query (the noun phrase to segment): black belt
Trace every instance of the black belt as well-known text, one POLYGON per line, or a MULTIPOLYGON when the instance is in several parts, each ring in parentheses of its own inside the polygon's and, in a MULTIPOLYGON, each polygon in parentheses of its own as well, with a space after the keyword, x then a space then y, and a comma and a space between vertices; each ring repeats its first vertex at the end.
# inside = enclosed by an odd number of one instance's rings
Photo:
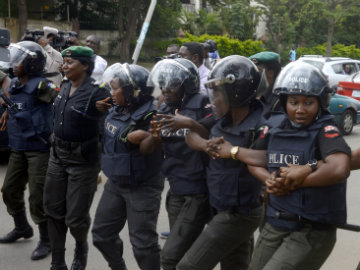
POLYGON ((81 145, 81 142, 73 142, 64 140, 57 137, 54 137, 54 142, 55 146, 56 146, 63 149, 69 150, 74 149, 81 145))

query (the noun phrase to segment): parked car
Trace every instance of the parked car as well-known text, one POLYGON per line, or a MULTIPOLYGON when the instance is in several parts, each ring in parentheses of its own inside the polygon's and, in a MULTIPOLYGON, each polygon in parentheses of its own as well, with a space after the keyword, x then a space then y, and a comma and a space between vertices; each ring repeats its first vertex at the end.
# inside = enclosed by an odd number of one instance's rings
POLYGON ((336 94, 334 90, 334 94, 330 101, 330 108, 329 106, 330 111, 335 117, 335 121, 339 129, 343 135, 347 135, 351 133, 354 125, 360 123, 360 101, 350 97, 342 95, 336 94))
POLYGON ((350 75, 360 71, 360 61, 349 58, 339 57, 326 57, 319 55, 303 55, 296 61, 303 61, 311 64, 315 66, 321 70, 325 74, 329 81, 330 88, 336 89, 339 82, 346 78, 350 75))
POLYGON ((339 82, 337 89, 337 93, 341 95, 348 96, 358 100, 360 100, 360 72, 357 72, 350 76, 349 76, 342 81, 339 82))

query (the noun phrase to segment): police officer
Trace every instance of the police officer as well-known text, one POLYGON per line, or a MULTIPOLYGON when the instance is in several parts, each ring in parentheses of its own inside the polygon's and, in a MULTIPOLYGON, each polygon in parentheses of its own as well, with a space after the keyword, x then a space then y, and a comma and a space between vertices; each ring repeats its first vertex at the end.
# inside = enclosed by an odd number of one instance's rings
POLYGON ((209 111, 205 108, 208 103, 207 97, 199 93, 199 75, 196 67, 191 61, 181 58, 175 59, 166 59, 157 63, 152 70, 149 79, 150 84, 161 89, 164 96, 164 103, 156 119, 152 124, 152 131, 151 135, 142 140, 140 147, 151 152, 157 144, 161 145, 166 156, 162 166, 162 172, 169 182, 170 188, 166 201, 166 208, 169 216, 170 232, 161 254, 161 264, 163 269, 174 269, 179 261, 201 232, 209 218, 210 214, 207 191, 205 169, 207 161, 207 157, 201 153, 190 149, 185 142, 185 136, 189 132, 188 128, 181 128, 173 131, 168 128, 161 128, 163 115, 174 114, 176 110, 181 114, 196 120, 203 118, 209 111))
POLYGON ((30 211, 33 221, 39 226, 40 240, 37 247, 33 252, 30 259, 37 260, 46 257, 50 250, 47 222, 43 207, 43 192, 50 145, 48 140, 52 129, 52 112, 53 92, 52 84, 42 76, 46 60, 45 54, 39 45, 31 41, 23 41, 9 46, 11 63, 15 77, 11 81, 8 91, 10 95, 10 102, 3 118, 3 127, 7 126, 9 137, 9 145, 11 152, 7 171, 2 189, 3 199, 7 207, 8 213, 14 218, 15 228, 9 233, 0 239, 0 243, 11 243, 21 238, 32 238, 33 230, 29 224, 26 217, 24 199, 25 184, 29 184, 29 197, 30 211))
MULTIPOLYGON (((262 105, 256 98, 257 89, 261 84, 261 79, 265 79, 251 61, 241 56, 234 55, 223 58, 221 62, 217 63, 211 72, 207 84, 208 90, 212 95, 212 102, 215 107, 215 115, 219 118, 210 131, 210 139, 216 139, 221 137, 236 146, 229 149, 227 159, 210 159, 207 171, 207 183, 209 191, 209 198, 211 206, 216 210, 216 214, 179 263, 176 269, 213 269, 221 260, 221 269, 247 269, 250 261, 252 246, 252 236, 259 224, 262 214, 262 209, 260 197, 260 189, 261 183, 250 174, 245 164, 235 159, 239 147, 250 147, 256 135, 261 123, 262 105)), ((193 148, 207 152, 208 144, 205 139, 198 137, 194 140, 190 134, 187 141, 193 148)))
POLYGON ((264 105, 263 114, 265 118, 268 118, 273 111, 278 111, 282 108, 279 103, 278 97, 272 93, 274 83, 281 70, 281 65, 279 61, 279 56, 276 52, 265 51, 253 55, 248 58, 255 63, 258 68, 260 72, 264 71, 267 79, 268 84, 268 88, 262 93, 260 99, 264 105))
POLYGON ((327 111, 331 95, 327 79, 318 69, 308 63, 295 63, 288 64, 281 72, 274 86, 274 93, 280 95, 280 103, 286 113, 273 116, 269 120, 257 142, 255 148, 260 149, 267 149, 267 162, 268 172, 263 168, 255 167, 250 170, 258 177, 266 182, 267 190, 269 194, 266 214, 267 221, 259 237, 249 269, 319 269, 330 254, 336 241, 336 224, 344 224, 346 220, 346 179, 350 171, 350 156, 351 152, 333 121, 333 117, 327 111), (293 165, 304 167, 311 173, 306 177, 298 177, 290 184, 284 183, 281 174, 282 167, 297 167, 293 165), (322 166, 317 166, 317 160, 324 160, 322 166))
POLYGON ((67 270, 64 258, 66 233, 68 228, 76 241, 75 252, 71 270, 82 270, 86 268, 87 256, 88 251, 87 236, 90 225, 89 211, 97 184, 97 178, 99 171, 99 143, 98 136, 99 132, 98 121, 102 114, 96 106, 97 102, 103 101, 109 95, 107 90, 101 85, 96 84, 90 76, 94 66, 92 49, 80 46, 73 46, 61 51, 64 59, 63 70, 67 79, 62 84, 61 90, 54 102, 54 134, 46 180, 44 196, 44 202, 45 210, 49 217, 49 231, 52 253, 52 270, 67 270))
POLYGON ((112 98, 115 105, 110 111, 105 121, 104 148, 102 159, 102 170, 108 178, 104 191, 97 209, 94 224, 92 231, 94 244, 101 252, 112 270, 122 270, 127 269, 123 257, 123 243, 119 235, 128 220, 130 240, 136 261, 141 269, 160 269, 160 249, 156 227, 164 181, 160 174, 162 154, 159 149, 148 155, 141 154, 139 146, 128 142, 128 133, 134 130, 148 130, 152 116, 156 114, 156 107, 153 103, 153 87, 146 86, 149 73, 146 69, 138 65, 114 64, 118 67, 114 70, 111 66, 105 71, 104 75, 110 83, 112 91, 112 98))

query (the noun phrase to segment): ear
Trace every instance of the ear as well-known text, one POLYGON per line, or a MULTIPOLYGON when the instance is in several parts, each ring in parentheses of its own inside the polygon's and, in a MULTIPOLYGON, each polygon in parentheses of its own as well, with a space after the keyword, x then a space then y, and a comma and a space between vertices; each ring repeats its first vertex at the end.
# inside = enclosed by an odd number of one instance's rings
POLYGON ((199 63, 199 55, 198 54, 194 54, 193 56, 192 54, 192 62, 197 63, 199 63))

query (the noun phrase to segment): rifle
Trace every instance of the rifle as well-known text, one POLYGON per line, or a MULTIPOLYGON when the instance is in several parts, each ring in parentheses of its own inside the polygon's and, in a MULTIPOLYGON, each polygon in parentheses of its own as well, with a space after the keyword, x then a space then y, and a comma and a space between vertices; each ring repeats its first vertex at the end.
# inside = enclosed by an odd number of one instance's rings
POLYGON ((14 114, 19 112, 19 111, 15 103, 7 97, 4 93, 0 93, 0 96, 4 101, 8 109, 8 110, 14 114))

